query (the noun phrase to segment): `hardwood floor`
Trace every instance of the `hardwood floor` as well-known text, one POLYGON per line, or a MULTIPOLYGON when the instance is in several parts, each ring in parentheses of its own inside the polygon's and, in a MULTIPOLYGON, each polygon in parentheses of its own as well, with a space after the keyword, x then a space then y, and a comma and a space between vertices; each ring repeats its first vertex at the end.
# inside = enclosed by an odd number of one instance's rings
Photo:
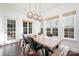
POLYGON ((0 47, 0 56, 21 56, 21 50, 19 44, 20 43, 13 43, 15 44, 11 44, 0 47))
MULTIPOLYGON (((12 44, 11 44, 0 47, 0 56, 23 56, 21 50, 20 45, 19 47, 19 43, 14 43, 12 44)), ((77 53, 75 53, 71 51, 69 51, 67 55, 68 56, 79 56, 79 54, 77 53)))
POLYGON ((68 51, 67 57, 68 56, 79 56, 79 53, 76 53, 72 51, 68 51))

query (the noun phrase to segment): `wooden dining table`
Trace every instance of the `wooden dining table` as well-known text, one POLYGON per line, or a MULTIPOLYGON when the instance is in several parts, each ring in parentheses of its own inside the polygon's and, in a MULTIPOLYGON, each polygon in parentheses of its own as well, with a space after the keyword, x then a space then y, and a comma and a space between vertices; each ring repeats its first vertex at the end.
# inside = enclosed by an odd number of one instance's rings
POLYGON ((46 46, 50 48, 53 48, 57 46, 58 44, 59 46, 59 42, 60 43, 65 39, 62 39, 58 37, 46 37, 42 35, 33 35, 35 36, 31 36, 34 40, 35 41, 40 44, 44 46, 46 46))

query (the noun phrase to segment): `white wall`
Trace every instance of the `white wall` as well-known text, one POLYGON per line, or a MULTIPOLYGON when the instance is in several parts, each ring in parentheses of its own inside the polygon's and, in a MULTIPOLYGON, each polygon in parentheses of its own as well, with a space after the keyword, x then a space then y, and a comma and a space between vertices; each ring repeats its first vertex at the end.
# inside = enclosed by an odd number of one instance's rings
POLYGON ((4 26, 3 23, 4 25, 2 15, 0 15, 0 42, 1 44, 4 43, 4 26))
POLYGON ((0 44, 3 44, 4 42, 4 36, 5 38, 4 33, 4 22, 3 18, 4 20, 3 12, 3 8, 4 7, 0 6, 0 44))
POLYGON ((63 26, 64 24, 62 14, 69 11, 76 10, 76 14, 75 25, 75 40, 79 41, 79 31, 78 33, 79 26, 78 25, 79 21, 78 18, 79 20, 79 16, 78 12, 79 14, 79 10, 78 6, 79 4, 71 4, 65 3, 67 4, 62 4, 58 6, 54 7, 51 7, 46 13, 46 15, 44 12, 44 16, 48 17, 51 16, 59 15, 59 26, 58 24, 59 32, 58 34, 60 35, 58 36, 64 38, 64 30, 63 32, 64 28, 63 26))
POLYGON ((16 32, 16 40, 17 40, 21 38, 22 30, 22 20, 21 22, 22 18, 22 14, 18 13, 16 12, 18 11, 7 10, 7 7, 5 7, 1 5, 0 6, 0 44, 4 45, 2 44, 6 43, 5 44, 13 42, 14 41, 11 41, 7 40, 7 35, 6 37, 7 33, 7 19, 11 19, 16 20, 16 26, 17 24, 16 29, 17 27, 16 32))
POLYGON ((75 36, 77 37, 75 37, 79 43, 79 7, 77 7, 76 13, 77 13, 76 17, 76 21, 75 24, 76 22, 75 29, 75 34, 76 32, 75 36))
POLYGON ((14 42, 20 39, 21 39, 22 29, 22 21, 21 14, 20 14, 16 12, 5 11, 5 13, 3 19, 4 24, 5 28, 4 27, 5 38, 4 36, 5 44, 6 44, 14 42), (16 40, 7 40, 7 19, 17 20, 16 21, 16 40), (18 16, 17 17, 17 15, 18 15, 18 16))
POLYGON ((40 33, 40 23, 37 19, 36 21, 33 21, 33 34, 37 34, 40 33))

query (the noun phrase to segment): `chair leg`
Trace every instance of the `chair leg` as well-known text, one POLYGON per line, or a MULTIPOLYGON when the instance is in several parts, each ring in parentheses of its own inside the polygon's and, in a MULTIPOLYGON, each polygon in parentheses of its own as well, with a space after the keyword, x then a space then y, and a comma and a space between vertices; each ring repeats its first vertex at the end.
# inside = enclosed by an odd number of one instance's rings
POLYGON ((41 50, 42 50, 42 55, 45 56, 43 47, 41 50))

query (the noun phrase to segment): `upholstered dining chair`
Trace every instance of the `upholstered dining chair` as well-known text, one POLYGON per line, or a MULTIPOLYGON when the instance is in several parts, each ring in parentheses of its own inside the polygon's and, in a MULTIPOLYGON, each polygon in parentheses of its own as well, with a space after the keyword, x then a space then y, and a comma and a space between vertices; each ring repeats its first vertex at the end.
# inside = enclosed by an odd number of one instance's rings
POLYGON ((66 56, 68 52, 69 48, 69 47, 65 45, 61 45, 60 47, 59 45, 59 48, 54 50, 53 52, 54 53, 50 55, 52 56, 66 56))

